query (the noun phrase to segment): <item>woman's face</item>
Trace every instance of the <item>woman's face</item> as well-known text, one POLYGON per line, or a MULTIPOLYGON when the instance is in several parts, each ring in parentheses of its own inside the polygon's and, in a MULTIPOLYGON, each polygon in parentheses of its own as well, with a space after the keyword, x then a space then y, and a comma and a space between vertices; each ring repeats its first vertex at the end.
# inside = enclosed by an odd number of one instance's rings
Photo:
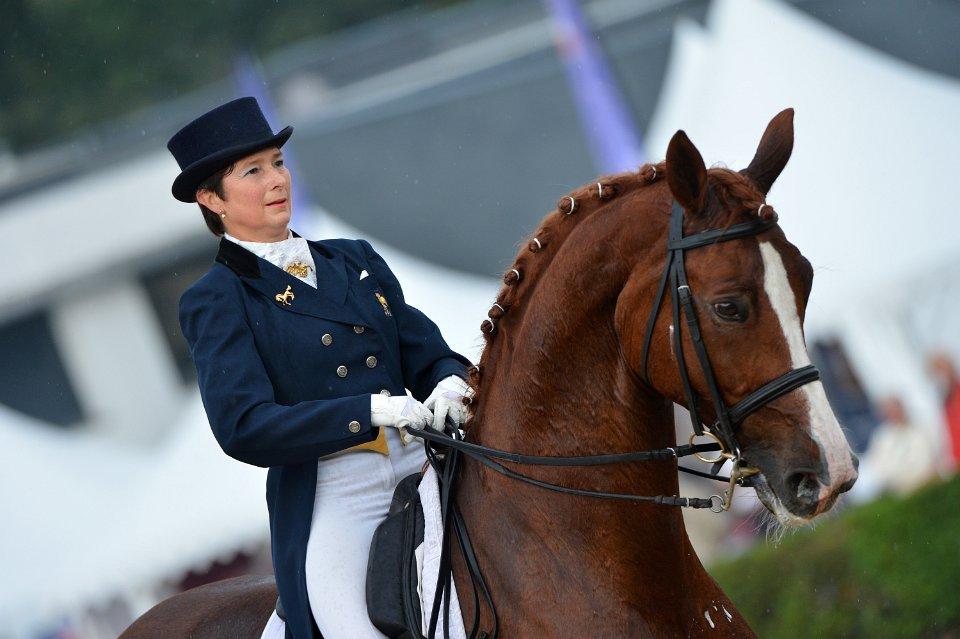
POLYGON ((222 218, 227 233, 241 240, 266 242, 287 239, 287 228, 292 212, 290 197, 291 191, 291 176, 284 164, 282 152, 278 147, 269 147, 238 160, 230 173, 223 178, 223 189, 225 197, 221 199, 214 193, 207 191, 197 191, 198 200, 217 214, 222 210, 226 214, 222 218))

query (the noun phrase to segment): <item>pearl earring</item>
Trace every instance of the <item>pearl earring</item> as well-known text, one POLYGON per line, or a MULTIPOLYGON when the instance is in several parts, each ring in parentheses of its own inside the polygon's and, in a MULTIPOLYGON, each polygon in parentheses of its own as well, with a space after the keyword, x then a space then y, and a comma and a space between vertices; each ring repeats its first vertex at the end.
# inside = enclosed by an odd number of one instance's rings
POLYGON ((225 218, 225 212, 222 210, 221 209, 220 215, 221 219, 225 218))

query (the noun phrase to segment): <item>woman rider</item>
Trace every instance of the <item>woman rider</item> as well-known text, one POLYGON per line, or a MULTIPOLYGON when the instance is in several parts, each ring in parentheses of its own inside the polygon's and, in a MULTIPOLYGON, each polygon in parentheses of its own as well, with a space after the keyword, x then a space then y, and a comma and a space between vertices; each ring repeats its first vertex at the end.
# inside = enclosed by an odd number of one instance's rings
POLYGON ((382 639, 367 617, 364 591, 367 556, 374 529, 387 513, 395 484, 426 461, 423 447, 411 443, 403 425, 441 427, 446 416, 462 423, 467 359, 448 348, 435 323, 404 301, 402 289, 387 264, 366 240, 307 240, 287 227, 291 216, 291 175, 283 163, 281 148, 293 132, 290 125, 274 135, 254 98, 246 96, 212 109, 178 131, 167 143, 182 171, 171 187, 175 199, 199 204, 208 228, 221 239, 214 265, 180 297, 180 324, 195 363, 201 396, 212 431, 225 453, 241 461, 270 469, 266 478, 272 558, 289 638, 315 639, 382 639))

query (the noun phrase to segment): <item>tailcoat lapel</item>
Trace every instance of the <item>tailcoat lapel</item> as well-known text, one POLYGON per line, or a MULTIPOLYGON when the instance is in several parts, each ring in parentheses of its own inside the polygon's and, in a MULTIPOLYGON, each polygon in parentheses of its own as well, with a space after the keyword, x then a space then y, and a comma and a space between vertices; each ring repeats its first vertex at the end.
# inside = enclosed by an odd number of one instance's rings
POLYGON ((364 316, 345 304, 348 284, 346 263, 342 254, 328 249, 319 244, 308 240, 317 271, 317 289, 226 238, 221 238, 216 261, 223 263, 234 271, 244 283, 265 297, 273 304, 283 310, 343 323, 369 326, 369 321, 364 316), (287 304, 276 297, 283 295, 289 285, 293 297, 287 297, 287 304))

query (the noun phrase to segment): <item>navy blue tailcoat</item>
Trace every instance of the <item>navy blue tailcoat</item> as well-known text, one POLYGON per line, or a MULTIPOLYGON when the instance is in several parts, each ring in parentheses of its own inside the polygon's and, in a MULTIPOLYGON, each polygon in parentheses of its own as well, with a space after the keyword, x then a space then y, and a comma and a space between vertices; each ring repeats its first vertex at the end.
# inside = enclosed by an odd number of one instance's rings
POLYGON ((305 575, 306 548, 312 520, 318 457, 376 439, 379 429, 371 426, 370 395, 385 390, 398 395, 409 389, 417 400, 424 401, 440 380, 452 374, 464 377, 469 361, 449 348, 436 325, 419 310, 406 304, 399 283, 385 262, 366 241, 342 239, 308 241, 316 265, 317 289, 224 237, 212 268, 181 295, 178 318, 197 370, 200 393, 215 438, 227 454, 243 462, 268 468, 266 494, 270 524, 272 558, 281 600, 287 615, 287 636, 299 639, 320 638, 309 607, 305 575), (288 286, 293 296, 282 297, 288 286))

